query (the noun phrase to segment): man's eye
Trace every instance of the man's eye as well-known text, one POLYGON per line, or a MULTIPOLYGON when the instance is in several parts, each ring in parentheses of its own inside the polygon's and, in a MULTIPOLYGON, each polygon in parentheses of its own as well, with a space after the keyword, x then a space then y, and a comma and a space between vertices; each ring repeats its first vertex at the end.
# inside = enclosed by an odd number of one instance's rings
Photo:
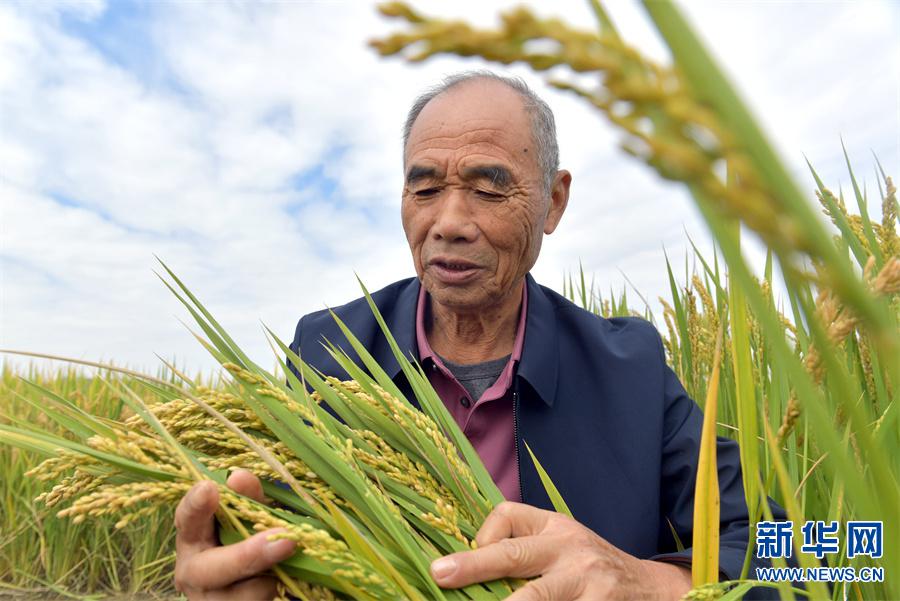
POLYGON ((492 192, 483 190, 476 190, 476 194, 480 197, 489 200, 499 200, 503 198, 502 194, 492 192))
POLYGON ((439 190, 436 188, 429 188, 427 189, 419 190, 414 193, 416 197, 423 198, 434 196, 439 190))

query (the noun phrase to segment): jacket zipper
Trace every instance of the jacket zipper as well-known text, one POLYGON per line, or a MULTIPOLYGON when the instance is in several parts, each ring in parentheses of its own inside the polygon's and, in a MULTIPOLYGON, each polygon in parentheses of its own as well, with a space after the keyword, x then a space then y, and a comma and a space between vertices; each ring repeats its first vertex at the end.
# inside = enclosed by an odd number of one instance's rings
POLYGON ((520 502, 524 503, 524 490, 522 480, 522 472, 520 459, 518 425, 519 401, 519 393, 518 378, 516 378, 514 385, 513 393, 514 411, 513 413, 514 421, 515 455, 518 475, 518 482, 520 494, 520 502))

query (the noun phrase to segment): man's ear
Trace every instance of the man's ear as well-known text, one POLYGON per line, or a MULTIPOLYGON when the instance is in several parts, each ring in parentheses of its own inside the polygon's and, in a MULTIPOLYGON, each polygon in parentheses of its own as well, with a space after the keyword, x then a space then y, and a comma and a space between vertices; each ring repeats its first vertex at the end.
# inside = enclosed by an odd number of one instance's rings
POLYGON ((551 234, 556 228, 567 206, 572 176, 567 170, 560 170, 556 173, 550 193, 550 202, 544 225, 544 234, 551 234))

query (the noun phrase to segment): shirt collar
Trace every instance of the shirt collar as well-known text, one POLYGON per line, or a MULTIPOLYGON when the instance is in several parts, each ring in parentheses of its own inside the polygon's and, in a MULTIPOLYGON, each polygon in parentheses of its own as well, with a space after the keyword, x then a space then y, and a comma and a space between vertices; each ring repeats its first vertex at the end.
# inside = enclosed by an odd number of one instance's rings
MULTIPOLYGON (((560 352, 556 320, 556 312, 561 301, 551 299, 557 297, 554 293, 537 284, 529 273, 526 278, 527 310, 521 312, 527 315, 525 329, 530 343, 526 346, 523 339, 520 362, 516 370, 517 377, 527 382, 544 404, 551 408, 554 404, 560 368, 560 352)), ((385 314, 386 325, 393 334, 400 349, 406 355, 414 354, 418 349, 420 362, 423 358, 416 339, 428 339, 423 336, 417 336, 417 302, 421 294, 421 286, 418 278, 412 277, 387 303, 393 303, 393 309, 385 314)), ((383 337, 378 336, 371 353, 392 380, 402 371, 391 348, 383 337)))

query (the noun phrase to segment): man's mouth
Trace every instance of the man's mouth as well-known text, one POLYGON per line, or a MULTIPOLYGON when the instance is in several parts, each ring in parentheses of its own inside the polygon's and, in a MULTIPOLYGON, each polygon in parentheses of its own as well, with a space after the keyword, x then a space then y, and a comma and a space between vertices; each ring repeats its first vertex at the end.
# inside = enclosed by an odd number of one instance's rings
POLYGON ((480 268, 477 264, 462 259, 446 257, 436 257, 429 262, 429 267, 438 280, 446 284, 460 284, 464 283, 473 277, 480 268))

